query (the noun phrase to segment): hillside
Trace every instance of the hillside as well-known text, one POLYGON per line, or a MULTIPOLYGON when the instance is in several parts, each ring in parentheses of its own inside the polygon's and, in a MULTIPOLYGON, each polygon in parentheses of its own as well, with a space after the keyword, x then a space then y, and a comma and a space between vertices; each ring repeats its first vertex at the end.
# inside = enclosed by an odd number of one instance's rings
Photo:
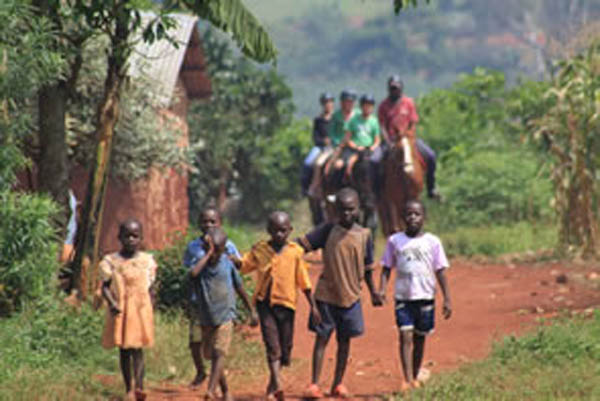
POLYGON ((471 73, 476 66, 500 70, 505 73, 510 83, 521 75, 540 77, 547 71, 549 60, 560 53, 567 39, 600 13, 600 0, 566 2, 562 0, 537 0, 492 2, 476 0, 434 0, 427 6, 409 10, 398 16, 393 15, 391 1, 375 0, 297 0, 283 4, 274 0, 247 0, 246 3, 269 29, 279 50, 278 68, 287 78, 293 90, 298 115, 311 115, 315 113, 318 93, 325 90, 337 93, 344 87, 351 87, 361 92, 371 92, 380 100, 385 94, 385 78, 392 73, 400 73, 405 81, 407 93, 415 97, 434 88, 448 87, 462 73, 471 73))

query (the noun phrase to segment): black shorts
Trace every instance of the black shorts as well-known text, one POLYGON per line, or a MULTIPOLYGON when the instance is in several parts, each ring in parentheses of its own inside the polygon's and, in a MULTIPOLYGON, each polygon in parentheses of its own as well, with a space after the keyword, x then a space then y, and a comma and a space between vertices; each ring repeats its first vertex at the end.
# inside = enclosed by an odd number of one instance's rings
POLYGON ((266 350, 267 358, 268 362, 274 362, 279 360, 282 366, 289 366, 291 359, 291 354, 293 343, 295 312, 293 309, 278 305, 271 306, 268 301, 257 301, 257 311, 259 316, 262 335, 266 350))
POLYGON ((319 310, 322 320, 319 325, 315 325, 311 318, 309 321, 309 330, 313 331, 319 336, 328 338, 335 329, 337 339, 346 339, 361 336, 364 332, 364 323, 362 309, 360 300, 356 302, 349 307, 345 308, 317 300, 316 305, 319 310))

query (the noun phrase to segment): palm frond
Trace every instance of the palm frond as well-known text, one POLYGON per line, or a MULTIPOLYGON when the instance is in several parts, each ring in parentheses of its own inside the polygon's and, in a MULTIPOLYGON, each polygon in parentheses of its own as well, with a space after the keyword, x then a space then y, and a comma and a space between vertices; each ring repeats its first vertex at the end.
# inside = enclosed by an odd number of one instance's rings
POLYGON ((268 33, 256 18, 245 6, 241 0, 184 0, 185 4, 198 16, 208 21, 218 28, 231 35, 244 54, 256 61, 261 62, 275 61, 277 54, 277 50, 268 33))

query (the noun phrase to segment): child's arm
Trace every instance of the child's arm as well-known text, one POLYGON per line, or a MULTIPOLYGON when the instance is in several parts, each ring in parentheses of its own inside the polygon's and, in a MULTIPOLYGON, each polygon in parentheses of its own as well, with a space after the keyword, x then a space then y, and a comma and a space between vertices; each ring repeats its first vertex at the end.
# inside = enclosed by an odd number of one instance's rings
POLYGON ((452 314, 452 309, 449 289, 445 273, 445 269, 441 269, 436 272, 436 276, 442 292, 444 298, 443 309, 443 314, 445 319, 449 319, 452 314))
POLYGON ((312 317, 314 325, 318 325, 321 323, 322 319, 320 312, 316 306, 316 302, 315 301, 312 293, 310 289, 307 289, 303 291, 309 304, 310 308, 310 316, 312 317))
POLYGON ((379 146, 381 142, 381 138, 380 134, 377 134, 375 137, 374 142, 369 149, 372 151, 373 151, 379 146))
POLYGON ((236 255, 230 254, 232 255, 228 255, 229 258, 236 268, 236 269, 240 270, 242 267, 242 260, 236 255))
POLYGON ((214 251, 214 246, 210 237, 207 236, 205 240, 208 246, 208 249, 205 254, 194 266, 189 273, 191 277, 197 277, 200 273, 206 266, 214 251))
POLYGON ((385 301, 386 295, 386 289, 391 273, 391 269, 389 266, 383 265, 382 268, 380 279, 379 293, 382 300, 383 301, 385 301))
POLYGON ((121 310, 118 308, 117 303, 112 294, 110 290, 110 288, 111 280, 104 280, 102 286, 102 296, 107 300, 109 307, 111 311, 114 315, 121 313, 121 310))
POLYGON ((373 280, 374 246, 372 238, 370 234, 369 234, 366 242, 364 262, 365 268, 364 279, 370 292, 372 304, 374 306, 381 306, 383 303, 381 298, 379 294, 376 290, 373 280))
POLYGON ((249 298, 245 290, 242 285, 236 285, 235 289, 237 294, 239 295, 243 302, 246 308, 247 308, 251 315, 251 320, 250 324, 253 328, 254 327, 258 325, 258 319, 257 314, 249 299, 249 298))
POLYGON ((371 297, 371 299, 373 306, 381 306, 383 303, 380 294, 376 291, 372 276, 373 270, 368 268, 365 272, 365 281, 369 290, 371 297))

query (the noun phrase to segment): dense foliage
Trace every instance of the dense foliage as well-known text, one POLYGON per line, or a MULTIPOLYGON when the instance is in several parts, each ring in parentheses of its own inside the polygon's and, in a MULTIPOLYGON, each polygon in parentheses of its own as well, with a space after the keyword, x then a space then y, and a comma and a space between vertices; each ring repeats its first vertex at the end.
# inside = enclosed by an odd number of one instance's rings
POLYGON ((193 105, 189 111, 190 139, 195 155, 194 166, 196 170, 190 177, 190 193, 192 221, 206 202, 215 201, 222 207, 231 195, 238 201, 237 212, 246 219, 256 220, 264 216, 266 212, 280 206, 282 200, 294 198, 299 192, 296 188, 301 161, 310 141, 307 124, 302 122, 291 124, 293 108, 291 100, 291 91, 282 78, 274 69, 261 69, 247 60, 233 54, 227 43, 208 30, 203 37, 207 66, 211 79, 213 94, 208 102, 193 105))
POLYGON ((531 221, 550 218, 551 187, 547 171, 541 170, 542 154, 526 144, 526 130, 520 123, 520 115, 514 113, 521 111, 523 104, 530 105, 533 89, 537 90, 537 102, 543 102, 542 87, 536 88, 532 85, 507 91, 502 73, 478 69, 472 74, 464 76, 449 89, 433 91, 417 100, 421 119, 417 134, 422 137, 438 152, 440 161, 439 184, 446 201, 443 205, 435 206, 443 209, 444 213, 439 215, 438 226, 449 227, 459 224, 466 225, 506 224, 525 220, 531 221))
POLYGON ((20 308, 24 302, 43 296, 48 290, 52 275, 57 271, 57 238, 50 221, 57 211, 56 206, 49 200, 41 196, 16 193, 11 191, 16 179, 16 172, 26 166, 28 162, 21 147, 24 138, 28 137, 32 124, 32 115, 27 112, 26 103, 38 88, 61 74, 63 66, 60 57, 47 49, 52 40, 47 31, 47 21, 36 17, 22 2, 7 1, 0 5, 0 58, 0 254, 0 315, 7 315, 20 308))

